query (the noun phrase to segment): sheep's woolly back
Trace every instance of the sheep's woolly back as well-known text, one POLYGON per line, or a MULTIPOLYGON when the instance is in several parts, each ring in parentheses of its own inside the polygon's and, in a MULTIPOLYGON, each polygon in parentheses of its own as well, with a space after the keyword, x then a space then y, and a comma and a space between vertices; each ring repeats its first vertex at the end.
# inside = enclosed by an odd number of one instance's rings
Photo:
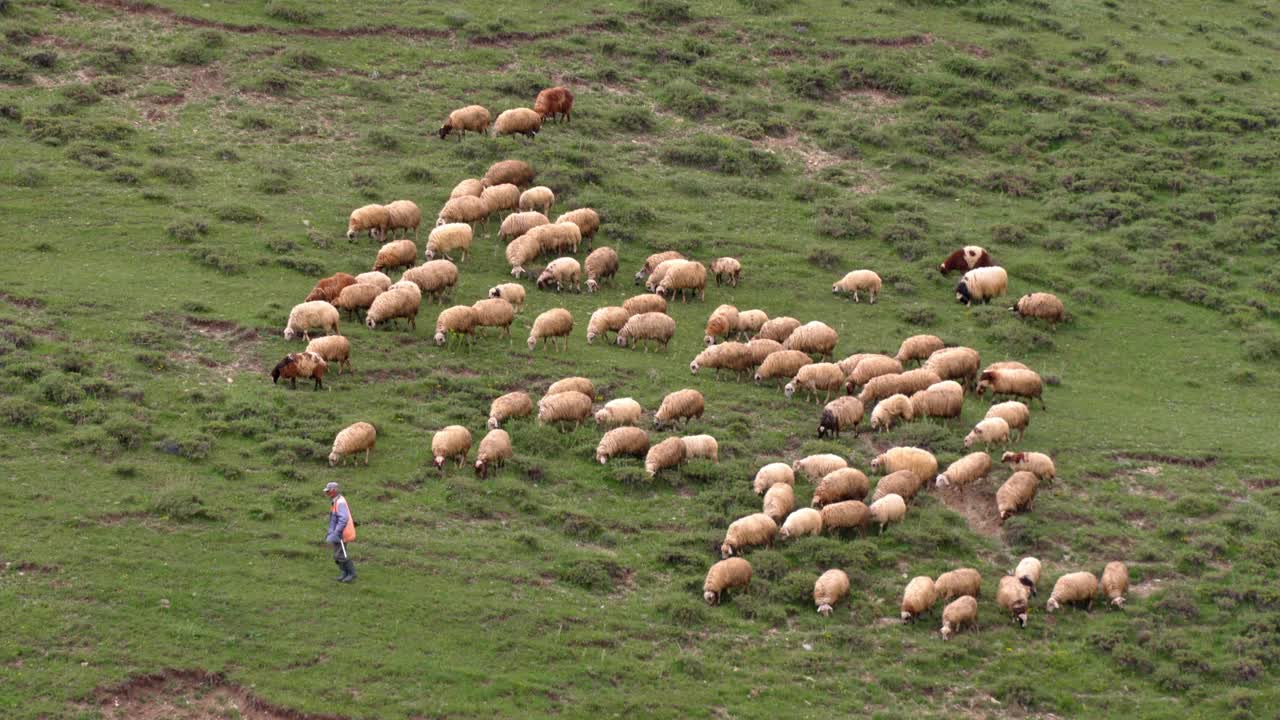
POLYGON ((456 265, 445 259, 435 259, 407 271, 401 277, 402 281, 407 280, 417 285, 421 292, 430 295, 441 295, 456 285, 459 275, 456 265))
POLYGON ((651 447, 645 458, 645 469, 651 477, 663 470, 678 466, 686 460, 686 447, 680 438, 670 437, 651 447))
POLYGON ((590 317, 587 329, 587 340, 590 345, 596 337, 602 336, 610 332, 618 332, 625 326, 631 315, 625 308, 617 306, 609 306, 596 309, 590 317))
POLYGON ((871 378, 864 386, 858 397, 865 405, 870 405, 893 394, 911 395, 941 381, 937 374, 930 370, 924 369, 917 369, 898 374, 883 375, 871 378))
POLYGON ((501 112, 493 125, 493 135, 498 136, 513 134, 535 134, 541 128, 542 120, 541 116, 531 108, 514 108, 501 112))
POLYGON ((805 389, 816 396, 817 391, 831 392, 840 390, 844 380, 844 374, 835 363, 811 363, 803 366, 797 371, 793 381, 794 385, 793 389, 805 389))
POLYGON ((863 500, 870 491, 870 481, 863 472, 855 468, 846 468, 837 469, 824 475, 816 485, 811 504, 816 507, 848 500, 863 500))
POLYGON ((482 183, 487 187, 507 183, 513 184, 520 188, 531 184, 535 176, 535 171, 528 163, 517 160, 505 160, 494 163, 486 172, 482 178, 482 183))
POLYGON ((447 223, 433 228, 429 234, 426 249, 427 259, 434 259, 437 255, 446 254, 456 250, 461 250, 464 258, 469 251, 473 238, 473 231, 470 225, 465 223, 447 223))
POLYGON ((593 208, 579 208, 562 214, 556 218, 555 223, 569 222, 578 226, 582 237, 587 238, 594 236, 602 224, 599 214, 593 208))
POLYGON ((1028 452, 1005 452, 1000 460, 1016 471, 1026 470, 1035 473, 1041 480, 1052 481, 1056 476, 1056 468, 1051 457, 1043 453, 1026 451, 1028 452))
POLYGON ((779 527, 769 516, 763 513, 756 513, 738 519, 732 522, 727 529, 724 541, 721 548, 722 558, 737 552, 746 547, 772 543, 777 536, 779 527))
POLYGON ((704 581, 704 598, 709 604, 714 605, 718 604, 724 592, 731 589, 744 589, 748 587, 752 576, 752 568, 748 561, 742 558, 732 557, 719 561, 711 566, 704 581))
POLYGON ((999 607, 1009 612, 1011 616, 1019 620, 1020 624, 1025 627, 1026 619, 1029 603, 1029 590, 1018 578, 1011 576, 1003 576, 1000 580, 997 588, 996 601, 999 607))
POLYGON ((997 510, 1002 521, 1017 512, 1029 508, 1035 497, 1038 487, 1039 480, 1035 474, 1025 471, 1019 471, 1012 474, 1001 486, 997 491, 996 496, 997 510))
POLYGON ((595 284, 589 284, 589 289, 594 290, 599 283, 614 276, 619 268, 619 258, 617 253, 612 247, 602 246, 592 251, 585 260, 586 273, 589 283, 593 280, 595 284))
POLYGON ((779 462, 767 464, 760 468, 755 475, 753 481, 753 488, 756 494, 762 494, 776 484, 785 484, 795 486, 795 473, 789 465, 779 462))
POLYGON ((795 498, 793 486, 785 483, 776 483, 768 488, 763 501, 762 512, 777 522, 782 522, 795 508, 795 498))
POLYGON ((1031 557, 1024 557, 1018 564, 1015 571, 1015 575, 1018 581, 1032 591, 1034 591, 1040 580, 1042 569, 1042 564, 1037 558, 1031 557))
POLYGON ((718 443, 712 435, 701 435, 687 436, 680 438, 685 447, 685 459, 709 459, 718 463, 718 443))
POLYGON ((904 369, 900 361, 883 355, 867 354, 859 358, 855 365, 846 372, 851 388, 861 387, 874 377, 901 374, 904 369))
POLYGON ((449 223, 472 223, 482 221, 489 215, 488 204, 478 196, 466 195, 450 199, 440 211, 437 217, 437 225, 449 223))
POLYGON ((376 429, 372 424, 365 422, 357 422, 340 431, 335 437, 329 459, 331 466, 343 457, 374 448, 376 444, 376 429))
POLYGON ((998 370, 1032 370, 1026 365, 1017 361, 998 361, 986 366, 980 373, 985 374, 991 371, 998 370))
POLYGON ((870 511, 867 505, 860 500, 847 500, 824 505, 820 510, 824 530, 828 532, 845 529, 864 529, 870 519, 870 511))
POLYGON ((569 335, 573 327, 573 319, 571 313, 565 308, 556 308, 542 313, 536 318, 531 330, 530 339, 539 339, 569 335))
POLYGON ((651 312, 667 313, 667 303, 665 299, 655 294, 648 293, 631 297, 623 302, 623 307, 627 309, 631 314, 636 315, 651 312))
POLYGON ((820 419, 818 437, 824 437, 830 434, 837 436, 844 430, 856 428, 857 424, 863 419, 865 412, 863 405, 856 397, 848 396, 842 396, 826 404, 820 419))
POLYGON ((739 312, 736 331, 746 337, 750 337, 760 331, 769 318, 765 311, 758 309, 750 309, 739 312))
POLYGON ((833 292, 853 293, 858 292, 869 292, 873 297, 880 292, 882 283, 879 275, 871 270, 861 269, 848 272, 844 277, 833 285, 833 292))
POLYGON ((460 181, 450 192, 449 199, 471 196, 472 197, 481 197, 485 186, 482 181, 478 179, 471 178, 460 181))
POLYGON ((736 372, 748 371, 752 366, 752 355, 745 344, 736 342, 727 342, 709 347, 697 355, 690 365, 691 372, 696 374, 699 369, 704 368, 716 370, 730 370, 736 372))
POLYGON ((823 529, 821 512, 812 508, 799 508, 787 516, 779 532, 779 538, 784 540, 807 535, 820 535, 823 529))
POLYGON ((873 459, 871 465, 872 469, 887 474, 903 470, 910 470, 923 480, 931 479, 938 473, 938 462, 933 454, 921 448, 906 446, 893 448, 873 459))
POLYGON ((518 283, 504 283, 491 288, 488 292, 488 297, 493 298, 500 298, 505 300, 511 304, 518 312, 522 309, 526 298, 526 292, 524 287, 518 283))
POLYGON ((545 186, 536 186, 526 190, 519 196, 518 206, 521 211, 527 211, 539 209, 543 212, 547 212, 555 200, 554 192, 549 188, 545 186))
POLYGON ((834 606, 844 599, 849 594, 850 580, 848 576, 843 570, 835 569, 829 569, 819 577, 814 586, 813 597, 817 611, 825 616, 830 614, 834 606))
POLYGON ((1023 317, 1034 317, 1054 323, 1061 322, 1065 316, 1065 309, 1063 303, 1057 296, 1050 293, 1037 292, 1022 296, 1014 306, 1014 310, 1023 317))
POLYGON ((1123 607, 1129 586, 1129 573, 1126 565, 1119 561, 1112 561, 1106 565, 1100 582, 1103 594, 1112 604, 1118 607, 1123 607))
POLYGON ((673 336, 676 329, 676 323, 674 319, 661 312, 644 312, 628 318, 618 332, 617 338, 619 346, 638 340, 652 340, 660 343, 665 346, 673 336))
POLYGON ((937 476, 938 487, 963 487, 983 478, 989 473, 992 464, 989 454, 985 452, 973 452, 957 460, 948 466, 947 470, 937 476))
POLYGON ((348 237, 353 237, 358 233, 367 230, 374 230, 385 231, 390 223, 390 214, 385 206, 377 204, 370 204, 353 210, 349 216, 348 237))
POLYGON ((478 447, 476 457, 478 465, 491 463, 509 459, 513 456, 513 452, 510 435, 506 430, 494 428, 490 430, 482 439, 478 447))
POLYGON ((582 422, 591 416, 592 400, 590 396, 574 390, 569 390, 557 394, 544 396, 538 403, 538 424, 546 424, 558 422, 582 422))
POLYGON ((957 287, 957 295, 961 300, 965 300, 961 289, 967 290, 968 294, 966 305, 975 302, 984 302, 996 297, 1004 295, 1007 289, 1008 277, 1005 269, 997 266, 991 266, 972 269, 965 273, 957 287))
MULTIPOLYGON (((468 334, 472 332, 477 323, 478 318, 475 309, 470 306, 459 306, 450 307, 441 311, 438 316, 435 328, 437 336, 446 335, 450 332, 468 334)), ((441 337, 437 337, 438 342, 441 337)))
POLYGON ((906 509, 905 501, 900 495, 890 493, 873 502, 868 508, 872 519, 883 527, 888 524, 901 521, 905 517, 906 509))
POLYGON ((390 286, 392 281, 389 276, 379 271, 371 271, 358 274, 354 277, 357 284, 368 284, 376 286, 383 291, 387 290, 390 286))
POLYGON ((339 368, 340 372, 345 367, 350 371, 350 342, 346 337, 339 335, 331 335, 312 339, 308 344, 306 352, 318 354, 327 362, 335 362, 340 363, 339 368))
POLYGON ((928 357, 922 368, 933 371, 942 380, 962 379, 967 381, 971 379, 976 379, 980 365, 980 355, 975 349, 959 346, 938 350, 928 357))
POLYGON ((595 390, 593 382, 587 378, 579 376, 571 376, 559 380, 551 384, 546 391, 545 396, 549 396, 570 391, 575 391, 591 397, 595 397, 595 390))
POLYGON ((403 267, 411 267, 417 263, 417 248, 414 242, 408 239, 402 239, 385 243, 380 249, 377 255, 373 270, 378 271, 403 267))
POLYGON ((908 502, 912 500, 915 496, 924 486, 925 480, 911 470, 903 470, 894 471, 880 479, 871 498, 873 502, 892 494, 898 495, 908 502))
POLYGON ((608 431, 604 435, 597 446, 596 453, 597 460, 603 465, 611 458, 620 455, 639 457, 644 457, 650 448, 650 440, 646 431, 633 426, 621 426, 608 431))
POLYGON ((308 337, 308 331, 313 328, 322 328, 327 332, 338 333, 339 314, 337 308, 328 302, 321 300, 316 300, 297 304, 290 310, 284 335, 287 340, 300 335, 304 337, 308 337))
POLYGON ((945 343, 937 336, 924 334, 909 337, 903 341, 895 357, 899 361, 903 363, 913 360, 924 360, 937 351, 945 347, 945 343))
POLYGON ((438 463, 442 459, 449 459, 461 456, 464 459, 472 445, 472 436, 469 430, 463 426, 453 425, 437 431, 433 436, 431 444, 432 453, 438 463))
POLYGON ((929 417, 952 418, 960 416, 963 406, 964 392, 962 387, 954 381, 945 381, 931 385, 924 390, 915 393, 911 396, 912 412, 914 418, 919 419, 929 417))
POLYGON ((782 351, 782 344, 773 340, 756 338, 751 340, 747 344, 748 350, 751 356, 752 366, 759 366, 771 353, 782 351))
POLYGON ((1050 611, 1063 605, 1072 604, 1091 604, 1098 590, 1098 580, 1092 573, 1081 571, 1063 575, 1056 581, 1047 606, 1050 611))
POLYGON ((537 239, 526 234, 520 236, 508 243, 505 250, 505 258, 512 269, 512 274, 518 276, 525 270, 524 266, 537 258, 542 252, 541 247, 537 239))
POLYGON ((976 598, 966 595, 960 597, 944 607, 942 615, 943 622, 941 632, 943 638, 947 639, 963 627, 975 624, 977 620, 978 606, 976 598))
POLYGON ((848 468, 848 462, 842 456, 829 453, 811 455, 793 462, 792 469, 797 475, 806 476, 810 478, 821 478, 837 470, 848 468))
POLYGON ((969 447, 977 442, 989 445, 998 443, 1002 444, 1008 441, 1010 428, 1007 422, 1003 418, 996 417, 992 418, 986 418, 978 422, 973 429, 964 439, 964 446, 969 447))
POLYGON ((495 428, 508 419, 527 416, 532 414, 533 406, 532 400, 528 393, 521 391, 515 391, 503 395, 492 401, 489 412, 488 427, 495 428))
POLYGON ((726 336, 736 331, 739 314, 737 308, 731 305, 724 304, 717 307, 709 317, 705 329, 705 338, 709 345, 716 338, 726 336))
POLYGON ((334 306, 341 310, 353 311, 359 309, 367 309, 376 297, 382 293, 383 289, 373 284, 361 283, 355 283, 344 288, 333 302, 334 306))
MULTIPOLYGON (((503 211, 516 211, 518 207, 520 191, 514 184, 506 183, 489 187, 485 187, 480 196, 485 202, 491 214, 503 211)), ((503 226, 507 225, 504 218, 503 226)))
POLYGON ((932 609, 937 600, 936 589, 932 578, 925 576, 918 576, 911 579, 904 590, 903 597, 900 608, 903 621, 909 620, 932 609))
POLYGON ((998 417, 1004 420, 1011 430, 1018 430, 1020 437, 1023 430, 1030 425, 1030 410, 1026 404, 1018 401, 1008 401, 990 406, 985 415, 984 419, 998 417))
POLYGON ((878 402, 873 409, 870 423, 873 430, 883 431, 889 429, 900 420, 910 421, 913 417, 913 408, 911 400, 907 396, 900 394, 894 394, 878 402))
POLYGON ((502 222, 498 235, 499 239, 513 239, 526 234, 534 228, 551 223, 545 214, 534 211, 513 213, 507 216, 502 222))
POLYGON ((783 343, 785 349, 797 350, 811 354, 815 354, 823 356, 831 356, 838 340, 838 335, 835 330, 820 321, 812 321, 795 329, 786 339, 783 343))
POLYGON ((961 568, 940 574, 935 582, 935 588, 939 599, 944 601, 963 596, 981 597, 981 575, 975 568, 961 568))
POLYGON ((596 412, 595 417, 597 424, 607 427, 612 427, 624 425, 632 425, 638 422, 643 413, 642 405, 631 397, 613 399, 606 403, 602 409, 596 412))
POLYGON ((792 317, 785 316, 769 319, 761 328, 755 338, 771 339, 784 344, 793 332, 801 326, 800 321, 792 317))
POLYGON ((667 394, 655 414, 655 426, 660 428, 666 424, 681 419, 700 418, 704 412, 705 400, 701 392, 697 390, 687 388, 667 394))
POLYGON ((672 268, 661 281, 656 290, 658 294, 664 296, 686 291, 698 291, 700 298, 705 290, 706 280, 706 267, 697 261, 687 261, 672 268))
POLYGON ((500 298, 488 298, 476 302, 471 306, 475 313, 476 327, 490 327, 509 328, 514 319, 515 309, 509 302, 500 298))
POLYGON ((484 132, 490 123, 491 115, 487 109, 479 105, 470 105, 451 111, 442 129, 461 131, 484 132))
POLYGON ((768 354, 760 365, 755 376, 756 381, 765 379, 794 377, 797 372, 804 366, 812 363, 812 358, 805 352, 798 350, 784 350, 768 354))

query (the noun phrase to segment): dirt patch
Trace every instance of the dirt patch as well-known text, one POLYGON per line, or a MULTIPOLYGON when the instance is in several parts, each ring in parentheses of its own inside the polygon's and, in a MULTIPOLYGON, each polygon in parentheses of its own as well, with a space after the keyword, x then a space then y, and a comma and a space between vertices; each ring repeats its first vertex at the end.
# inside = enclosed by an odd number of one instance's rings
POLYGON ((43 300, 33 297, 23 297, 0 291, 0 301, 8 303, 26 309, 39 309, 43 308, 45 304, 43 300))
POLYGON ((965 517, 971 530, 986 536, 997 536, 1002 531, 993 488, 987 484, 969 486, 962 488, 938 488, 937 495, 948 508, 965 517))
POLYGON ((20 575, 31 574, 44 575, 58 573, 59 567, 52 565, 47 565, 26 561, 14 563, 6 563, 6 572, 15 572, 20 575))
POLYGON ((169 354, 169 358, 177 363, 194 366, 213 371, 230 381, 233 375, 240 373, 262 374, 267 370, 258 359, 256 349, 262 336, 259 330, 246 327, 232 321, 203 319, 191 316, 168 315, 161 313, 151 313, 147 319, 176 332, 183 343, 183 347, 169 354), (196 338, 211 342, 227 350, 233 358, 228 362, 220 362, 209 357, 196 338))
POLYGON ((876 107, 892 107, 902 103, 902 98, 898 96, 880 90, 867 88, 853 90, 843 94, 841 98, 845 100, 854 99, 876 107))
POLYGON ((886 48, 905 48, 932 45, 936 38, 930 33, 924 33, 890 38, 872 37, 849 37, 839 38, 842 43, 850 45, 868 45, 886 48))
POLYGON ((1214 467, 1220 458, 1212 455, 1208 455, 1196 457, 1166 455, 1150 453, 1118 453, 1113 455, 1113 459, 1119 461, 1128 461, 1151 462, 1162 464, 1200 468, 1214 467))
POLYGON ((259 698, 239 685, 229 682, 222 674, 199 670, 168 669, 157 673, 134 677, 117 686, 95 690, 91 700, 80 704, 82 709, 97 708, 106 720, 160 720, 168 718, 182 718, 186 720, 222 720, 233 716, 247 720, 348 720, 342 716, 305 713, 273 704, 259 698))
POLYGON ((838 156, 820 149, 808 142, 800 134, 793 133, 780 138, 766 137, 755 144, 775 153, 787 153, 798 157, 804 164, 807 173, 812 174, 845 161, 838 156))
POLYGON ((1140 598, 1146 598, 1164 588, 1164 579, 1160 578, 1152 578, 1142 582, 1131 586, 1129 590, 1129 594, 1140 598))
POLYGON ((1280 486, 1280 478, 1250 478, 1243 481, 1251 490, 1264 490, 1280 486))

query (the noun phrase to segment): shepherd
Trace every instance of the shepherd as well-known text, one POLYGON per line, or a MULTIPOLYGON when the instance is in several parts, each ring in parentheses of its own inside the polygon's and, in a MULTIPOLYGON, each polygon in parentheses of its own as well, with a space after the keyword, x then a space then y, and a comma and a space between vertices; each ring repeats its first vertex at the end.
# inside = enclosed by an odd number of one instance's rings
POLYGON ((349 583, 355 580, 356 574, 353 561, 349 558, 347 545, 356 538, 355 524, 346 499, 342 496, 337 482, 329 482, 324 489, 324 494, 332 500, 327 535, 325 541, 333 546, 333 559, 343 573, 335 579, 339 582, 349 583))

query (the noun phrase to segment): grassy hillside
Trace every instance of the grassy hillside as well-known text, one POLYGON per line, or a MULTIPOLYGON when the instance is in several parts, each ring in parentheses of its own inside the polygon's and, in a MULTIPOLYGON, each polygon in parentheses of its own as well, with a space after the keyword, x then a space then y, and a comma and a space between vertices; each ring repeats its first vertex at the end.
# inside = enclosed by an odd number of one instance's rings
MULTIPOLYGON (((276 707, 357 718, 633 715, 660 717, 1000 716, 1263 717, 1278 713, 1280 506, 1275 390, 1279 380, 1280 100, 1275 9, 1264 3, 775 0, 429 4, 268 1, 0 0, 0 248, 0 478, 0 612, 11 619, 0 644, 0 714, 11 718, 116 717, 106 688, 168 669, 211 672, 276 707), (1027 513, 995 526, 993 495, 1006 470, 962 496, 927 491, 882 538, 811 538, 752 553, 752 591, 708 609, 700 587, 728 522, 760 508, 748 481, 761 464, 830 450, 861 466, 890 445, 922 444, 949 464, 986 405, 969 399, 959 426, 914 423, 883 435, 814 440, 820 408, 768 387, 688 373, 708 312, 721 302, 830 324, 841 333, 836 355, 894 350, 904 336, 929 331, 995 359, 1021 359, 1053 381, 1021 447, 1053 453, 1060 476, 1027 513), (288 312, 321 276, 371 267, 377 244, 342 237, 352 207, 411 198, 431 220, 455 183, 506 157, 528 160, 558 196, 553 213, 590 205, 605 217, 599 239, 623 257, 618 282, 595 295, 531 293, 509 342, 490 336, 447 351, 429 341, 439 307, 423 304, 416 333, 344 324, 357 372, 326 377, 326 392, 272 386, 267 371, 301 344, 280 337, 288 312), (691 429, 720 439, 721 463, 700 461, 650 482, 637 462, 593 463, 599 432, 510 424, 517 459, 493 480, 431 470, 431 433, 456 422, 481 437, 490 399, 518 387, 536 395, 563 375, 592 377, 601 400, 631 395, 651 412, 669 391, 695 386, 709 398, 706 416, 691 429), (589 313, 635 293, 629 279, 648 253, 672 247, 704 261, 726 253, 743 259, 744 282, 671 310, 679 329, 667 355, 584 343, 589 313), (1074 318, 1056 330, 1019 320, 998 304, 965 310, 935 265, 961 244, 982 244, 1010 271, 1010 294, 1057 292, 1074 318), (941 642, 935 617, 907 627, 893 621, 906 579, 960 566, 983 572, 982 630, 941 642), (548 125, 536 140, 434 136, 447 111, 465 104, 520 107, 553 83, 575 90, 573 123, 548 125), (1126 611, 1042 612, 1053 578, 1123 558, 1136 586, 1126 611), (323 539, 327 481, 341 480, 360 524, 357 584, 338 587, 323 539), (1047 577, 1026 631, 1007 624, 992 601, 998 578, 1028 553, 1045 561, 1047 577), (324 461, 335 432, 360 419, 380 428, 372 465, 331 470, 324 461), (578 321, 568 353, 528 352, 522 342, 537 312, 567 306, 578 321), (887 282, 876 306, 833 299, 829 284, 857 267, 875 268, 887 282), (825 620, 813 611, 812 581, 833 566, 853 578, 851 599, 825 620)), ((468 304, 510 276, 491 224, 462 270, 454 301, 468 304)), ((192 699, 188 717, 252 716, 192 699)))

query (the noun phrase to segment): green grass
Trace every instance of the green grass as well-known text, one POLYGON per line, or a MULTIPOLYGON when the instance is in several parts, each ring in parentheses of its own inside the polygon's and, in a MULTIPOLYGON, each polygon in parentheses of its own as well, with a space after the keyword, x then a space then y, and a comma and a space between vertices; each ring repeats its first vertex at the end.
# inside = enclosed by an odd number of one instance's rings
MULTIPOLYGON (((1279 380, 1277 146, 1280 111, 1272 13, 1249 3, 751 2, 469 3, 446 10, 418 3, 170 2, 131 14, 105 3, 8 2, 0 16, 0 214, 0 421, 5 422, 0 611, 12 619, 0 647, 0 715, 17 718, 97 717, 92 690, 167 668, 214 670, 278 706, 354 717, 689 716, 980 716, 1270 717, 1280 710, 1276 681, 1280 504, 1273 390, 1279 380), (708 313, 719 302, 829 323, 841 333, 837 354, 894 350, 904 336, 927 331, 1056 377, 1023 445, 1054 454, 1061 479, 995 536, 974 531, 931 490, 884 537, 804 540, 753 554, 753 590, 707 609, 700 585, 728 521, 759 508, 748 481, 759 464, 828 450, 851 455, 862 468, 879 447, 923 442, 949 463, 984 408, 970 400, 960 429, 911 424, 886 436, 814 440, 819 409, 766 388, 687 373, 708 313), (470 349, 438 350, 430 340, 438 306, 423 306, 415 334, 345 324, 357 373, 326 377, 327 393, 271 386, 267 371, 297 345, 280 337, 287 313, 321 275, 369 268, 377 247, 343 238, 347 213, 366 202, 413 198, 429 221, 454 184, 509 156, 530 161, 558 197, 554 212, 592 205, 606 218, 599 239, 621 253, 619 281, 596 296, 531 293, 509 343, 487 336, 470 349), (430 470, 431 432, 461 422, 480 438, 490 399, 517 387, 538 394, 566 374, 592 377, 603 399, 632 395, 652 412, 667 392, 689 386, 707 394, 707 416, 692 428, 719 438, 722 460, 647 481, 636 462, 593 463, 599 432, 511 424, 517 459, 493 480, 430 470), (706 302, 674 306, 678 332, 668 355, 584 344, 589 312, 633 294, 630 276, 650 251, 742 258, 742 286, 708 289, 706 302), (1046 561, 1046 589, 1059 574, 1124 558, 1142 589, 1125 612, 1034 614, 1025 632, 1004 624, 991 600, 998 577, 1029 553, 1046 561), (1003 307, 962 309, 934 267, 952 248, 982 243, 1011 272, 1010 294, 1055 291, 1075 318, 1055 331, 1014 320, 1003 307), (983 572, 982 630, 942 643, 935 623, 890 624, 907 578, 967 564, 983 572), (448 110, 477 101, 498 113, 559 82, 577 94, 573 123, 548 125, 536 140, 434 137, 448 110), (342 480, 360 525, 357 584, 338 588, 322 537, 325 481, 342 480), (358 419, 380 428, 372 466, 330 470, 324 460, 335 432, 358 419), (522 341, 536 313, 563 304, 579 322, 569 353, 527 352, 522 341), (857 266, 877 269, 886 287, 875 307, 832 299, 830 283, 857 266), (853 596, 827 620, 813 612, 811 582, 829 566, 850 572, 853 596)), ((471 303, 509 275, 491 225, 462 269, 454 300, 471 303)))

